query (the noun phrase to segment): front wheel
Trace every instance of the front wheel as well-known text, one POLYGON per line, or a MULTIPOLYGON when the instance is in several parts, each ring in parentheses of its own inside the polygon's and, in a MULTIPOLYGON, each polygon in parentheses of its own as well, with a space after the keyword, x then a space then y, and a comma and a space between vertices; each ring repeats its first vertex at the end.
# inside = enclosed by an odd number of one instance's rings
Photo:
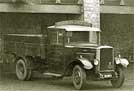
POLYGON ((77 65, 73 68, 72 81, 73 79, 73 84, 75 88, 81 90, 79 89, 84 89, 84 88, 86 84, 86 72, 85 71, 81 66, 77 65))
POLYGON ((114 88, 119 88, 123 85, 125 78, 123 68, 120 67, 118 68, 117 69, 118 78, 114 80, 111 80, 111 83, 114 88))

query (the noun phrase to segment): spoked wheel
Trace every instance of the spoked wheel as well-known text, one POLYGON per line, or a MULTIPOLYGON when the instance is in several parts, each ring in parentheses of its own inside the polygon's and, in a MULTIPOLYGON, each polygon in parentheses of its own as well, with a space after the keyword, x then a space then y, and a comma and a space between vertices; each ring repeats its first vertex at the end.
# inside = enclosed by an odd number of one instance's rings
POLYGON ((16 75, 19 80, 24 80, 22 81, 26 80, 30 80, 32 72, 31 70, 27 68, 26 63, 23 59, 19 59, 16 63, 16 75))
POLYGON ((114 88, 118 88, 122 86, 124 82, 125 77, 124 76, 123 68, 119 67, 117 70, 118 78, 114 80, 111 80, 111 83, 114 88))
POLYGON ((79 89, 84 89, 84 88, 86 84, 86 72, 85 71, 81 66, 77 65, 73 68, 72 80, 73 78, 73 83, 75 88, 81 90, 79 89))
POLYGON ((16 64, 16 75, 19 80, 26 80, 27 75, 28 71, 26 67, 26 64, 24 60, 23 59, 19 59, 16 64))

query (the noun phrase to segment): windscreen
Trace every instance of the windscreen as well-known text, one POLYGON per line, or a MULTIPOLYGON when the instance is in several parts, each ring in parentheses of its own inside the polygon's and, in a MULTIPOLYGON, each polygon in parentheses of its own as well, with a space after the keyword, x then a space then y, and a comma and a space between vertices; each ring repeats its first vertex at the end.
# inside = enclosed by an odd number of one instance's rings
POLYGON ((98 43, 98 39, 99 35, 97 34, 100 34, 94 31, 90 32, 92 31, 88 32, 90 31, 68 31, 66 34, 66 39, 67 43, 88 43, 97 44, 98 43))

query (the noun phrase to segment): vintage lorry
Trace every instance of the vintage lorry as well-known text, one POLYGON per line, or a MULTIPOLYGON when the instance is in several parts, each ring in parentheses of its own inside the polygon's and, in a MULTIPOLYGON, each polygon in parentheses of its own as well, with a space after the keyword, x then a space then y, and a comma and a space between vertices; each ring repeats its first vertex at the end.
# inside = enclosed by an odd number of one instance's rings
POLYGON ((85 23, 87 22, 72 20, 74 21, 64 21, 55 23, 55 25, 51 26, 40 32, 40 34, 19 34, 13 33, 1 34, 1 38, 2 42, 1 44, 2 48, 3 61, 7 61, 10 60, 15 65, 16 75, 19 80, 30 80, 34 71, 36 71, 40 72, 44 75, 48 75, 53 76, 60 78, 66 77, 68 76, 72 76, 72 80, 75 88, 78 89, 84 89, 85 86, 87 81, 94 80, 107 80, 111 81, 112 86, 117 88, 122 86, 125 78, 124 75, 124 68, 126 68, 129 63, 128 63, 127 59, 121 58, 120 55, 114 55, 114 48, 110 46, 104 45, 100 45, 100 29, 92 27, 92 23, 85 23))

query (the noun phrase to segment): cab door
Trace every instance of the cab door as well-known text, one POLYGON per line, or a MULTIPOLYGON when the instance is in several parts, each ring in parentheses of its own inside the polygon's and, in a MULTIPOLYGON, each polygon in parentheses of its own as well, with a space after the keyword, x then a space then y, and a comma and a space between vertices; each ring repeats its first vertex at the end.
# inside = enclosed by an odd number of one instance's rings
POLYGON ((48 41, 47 50, 47 54, 48 68, 49 72, 60 74, 62 74, 64 69, 64 30, 57 30, 51 29, 53 30, 48 30, 48 41))

